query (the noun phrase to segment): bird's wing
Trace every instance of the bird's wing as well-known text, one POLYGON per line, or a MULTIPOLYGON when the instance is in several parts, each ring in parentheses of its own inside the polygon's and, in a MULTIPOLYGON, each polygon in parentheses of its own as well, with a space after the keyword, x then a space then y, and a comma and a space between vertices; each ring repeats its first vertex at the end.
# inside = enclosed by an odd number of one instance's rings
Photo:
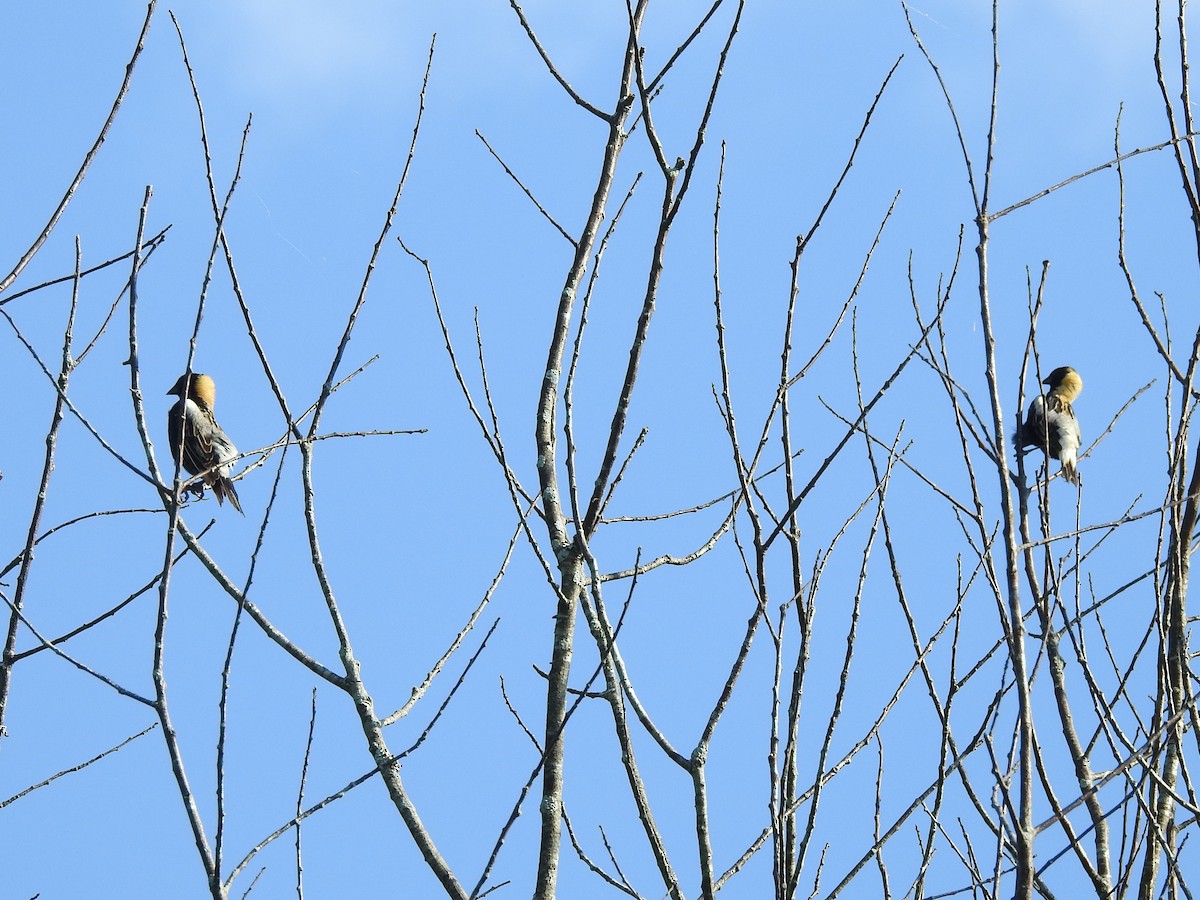
POLYGON ((184 457, 188 469, 194 474, 210 470, 221 461, 214 452, 212 439, 215 425, 210 414, 203 410, 199 406, 189 399, 186 404, 185 411, 186 419, 184 457))
POLYGON ((237 448, 214 420, 212 424, 214 429, 210 435, 210 444, 213 457, 213 464, 220 464, 220 474, 227 476, 234 460, 238 457, 237 448))
MULTIPOLYGON (((184 417, 181 400, 172 407, 168 416, 168 427, 169 445, 172 449, 172 470, 174 470, 174 463, 179 457, 179 449, 183 436, 183 425, 184 417)), ((181 461, 185 467, 189 465, 185 448, 181 461)))
POLYGON ((1022 447, 1044 447, 1046 440, 1045 407, 1045 399, 1042 395, 1038 395, 1031 401, 1023 427, 1017 437, 1017 443, 1022 447))

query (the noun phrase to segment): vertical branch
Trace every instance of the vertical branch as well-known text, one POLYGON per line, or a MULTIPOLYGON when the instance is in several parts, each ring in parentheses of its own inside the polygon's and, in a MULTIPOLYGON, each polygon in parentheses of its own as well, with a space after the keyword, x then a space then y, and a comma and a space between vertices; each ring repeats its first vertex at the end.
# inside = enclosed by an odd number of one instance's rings
POLYGON ((577 296, 604 217, 613 184, 617 162, 626 139, 623 126, 634 101, 631 91, 637 46, 637 29, 630 29, 614 112, 607 117, 609 132, 590 209, 564 283, 556 313, 536 415, 535 436, 540 494, 551 545, 560 572, 551 660, 548 676, 542 797, 540 806, 541 830, 535 898, 552 898, 556 892, 560 848, 564 774, 564 727, 567 711, 567 689, 574 645, 575 614, 583 582, 583 558, 568 534, 558 467, 557 428, 560 378, 577 296))
POLYGON ((304 791, 306 785, 314 739, 317 709, 317 691, 315 686, 312 691, 309 725, 296 799, 295 834, 295 850, 297 897, 303 900, 303 863, 301 829, 301 819, 304 813, 304 791))
POLYGON ((45 438, 45 451, 41 475, 21 555, 15 590, 10 602, 11 610, 3 647, 0 653, 0 738, 4 737, 7 705, 11 690, 16 641, 34 559, 34 550, 48 495, 50 479, 55 465, 59 430, 64 417, 68 384, 75 364, 72 353, 74 324, 79 301, 82 253, 78 236, 75 245, 75 271, 67 319, 64 327, 61 363, 56 385, 57 389, 51 420, 45 438))
POLYGON ((998 0, 992 0, 992 85, 989 126, 985 149, 986 159, 981 186, 977 186, 965 138, 948 90, 935 63, 918 36, 905 5, 904 9, 912 34, 941 87, 957 133, 976 210, 978 285, 986 376, 991 411, 996 468, 1000 491, 1005 575, 999 576, 993 554, 988 554, 989 581, 996 587, 1003 622, 1006 617, 1009 624, 1006 637, 1018 707, 1017 748, 1018 769, 1017 800, 1013 808, 1017 871, 1014 895, 1019 900, 1028 900, 1034 891, 1033 752, 1033 718, 1019 579, 1019 540, 1012 489, 1007 463, 1008 453, 1007 430, 1002 406, 995 333, 992 320, 989 267, 990 221, 989 203, 999 102, 999 81, 998 0))
MULTIPOLYGON (((632 598, 641 562, 635 562, 629 596, 615 630, 608 616, 601 588, 602 576, 588 544, 588 533, 582 524, 577 477, 577 456, 573 421, 574 405, 574 385, 583 344, 589 306, 598 277, 604 251, 640 178, 639 173, 617 209, 594 254, 587 286, 581 302, 575 339, 562 394, 563 418, 563 435, 566 442, 565 464, 572 521, 576 529, 575 547, 581 554, 589 572, 592 603, 588 603, 586 594, 581 591, 579 602, 600 656, 598 671, 604 674, 606 688, 604 694, 609 704, 622 765, 648 842, 669 897, 681 900, 683 895, 650 803, 644 779, 637 761, 626 706, 626 694, 636 703, 636 697, 620 658, 616 644, 616 637, 632 598)), ((619 474, 609 490, 608 500, 620 479, 619 474)), ((547 739, 547 746, 559 742, 556 737, 547 739)), ((652 723, 646 726, 654 733, 652 723)))
MULTIPOLYGON (((810 622, 803 599, 804 583, 800 550, 798 510, 793 508, 797 486, 794 465, 788 383, 791 373, 792 338, 799 287, 799 265, 806 238, 798 236, 794 254, 790 262, 790 285, 782 344, 778 394, 779 398, 781 451, 784 468, 784 488, 789 510, 782 533, 788 545, 791 571, 791 594, 797 622, 799 644, 791 676, 787 713, 784 764, 777 783, 772 785, 772 817, 776 895, 781 898, 792 896, 798 877, 794 866, 796 847, 796 813, 792 800, 797 795, 797 748, 800 706, 805 669, 809 654, 810 622), (780 811, 784 807, 792 810, 780 820, 780 811)), ((775 783, 778 770, 776 755, 778 711, 783 655, 782 642, 786 613, 782 613, 775 643, 776 675, 773 684, 773 723, 770 758, 770 777, 775 783)))
MULTIPOLYGON (((1014 825, 1017 841, 1017 878, 1016 897, 1026 900, 1032 896, 1034 867, 1033 848, 1033 719, 1019 581, 1018 538, 1012 491, 1007 465, 1008 451, 1006 430, 1001 402, 995 338, 991 315, 988 262, 989 230, 985 207, 977 222, 979 238, 977 249, 980 307, 983 329, 987 379, 993 415, 992 422, 997 458, 997 472, 1001 495, 1005 564, 1005 577, 1003 583, 993 574, 993 584, 1002 585, 1007 605, 1007 618, 1010 628, 1006 636, 1018 703, 1018 801, 1015 811, 1018 817, 1014 825)), ((988 565, 994 568, 994 558, 989 554, 988 565)))
MULTIPOLYGON (((620 749, 620 757, 642 827, 670 900, 683 900, 684 895, 668 854, 666 844, 655 818, 644 778, 637 762, 625 698, 634 696, 633 689, 618 652, 616 641, 637 584, 636 574, 632 579, 624 608, 615 626, 607 612, 601 588, 600 573, 585 538, 580 537, 589 573, 592 603, 588 603, 585 596, 581 596, 581 606, 596 641, 600 659, 596 672, 603 672, 606 688, 604 693, 612 713, 616 740, 620 749)), ((694 756, 688 763, 674 759, 691 770, 696 761, 694 756)), ((703 825, 702 805, 697 805, 697 815, 703 825)), ((702 853, 701 860, 702 872, 705 861, 702 853)), ((652 730, 652 724, 642 723, 652 730)))
MULTIPOLYGON (((154 707, 163 730, 163 736, 171 766, 213 900, 221 900, 226 896, 193 791, 189 783, 177 734, 170 715, 164 669, 168 604, 174 557, 174 541, 179 512, 177 491, 168 501, 168 516, 162 573, 158 587, 158 599, 151 675, 155 691, 154 707)), ((141 247, 152 189, 147 186, 139 216, 129 291, 131 392, 134 404, 135 418, 152 472, 157 477, 157 469, 152 453, 142 400, 138 359, 137 315, 139 298, 137 284, 141 247)))
MULTIPOLYGON (((1164 110, 1172 138, 1172 148, 1180 174, 1181 186, 1194 217, 1200 210, 1200 198, 1197 194, 1197 179, 1194 175, 1196 168, 1193 143, 1190 134, 1190 128, 1186 121, 1183 130, 1179 127, 1165 72, 1163 49, 1163 13, 1161 0, 1155 0, 1155 47, 1154 62, 1158 83, 1162 97, 1164 110), (1187 134, 1186 142, 1191 151, 1185 155, 1184 138, 1187 134), (1192 159, 1192 165, 1188 163, 1189 155, 1192 159)), ((1180 10, 1178 20, 1181 54, 1180 63, 1184 97, 1189 93, 1184 18, 1186 0, 1180 0, 1180 10)), ((1190 109, 1184 115, 1190 121, 1190 109)))
POLYGON ((647 0, 641 0, 636 10, 630 10, 631 31, 629 57, 639 86, 648 139, 660 160, 664 179, 662 207, 649 269, 642 310, 630 349, 626 375, 614 413, 604 457, 597 475, 594 490, 584 522, 585 528, 590 535, 598 523, 603 497, 614 467, 651 320, 654 313, 664 265, 665 245, 673 223, 687 193, 704 140, 724 71, 724 66, 739 26, 745 0, 740 0, 716 66, 705 109, 698 124, 688 161, 679 156, 673 166, 667 166, 649 121, 650 97, 644 82, 641 54, 638 50, 637 39, 647 0))
MULTIPOLYGON (((776 675, 772 689, 772 732, 769 758, 775 879, 777 897, 792 897, 798 888, 799 870, 796 842, 797 807, 794 802, 798 788, 797 751, 801 699, 811 636, 811 622, 804 599, 804 580, 800 544, 799 509, 790 413, 790 388, 813 365, 832 340, 864 279, 867 267, 898 198, 897 192, 873 241, 858 278, 828 334, 806 364, 796 374, 792 374, 792 343, 800 285, 800 265, 805 249, 816 234, 850 172, 876 110, 891 79, 901 62, 899 58, 889 70, 867 111, 843 170, 807 232, 798 236, 790 265, 790 283, 782 341, 779 379, 775 400, 780 416, 780 437, 787 511, 776 529, 788 543, 791 580, 790 594, 797 621, 799 644, 790 682, 783 769, 777 763, 778 723, 782 669, 782 638, 785 616, 781 616, 778 632, 774 634, 776 675)), ((765 601, 765 584, 761 592, 765 601)))
MULTIPOLYGON (((547 688, 545 769, 543 775, 542 826, 536 898, 550 898, 556 890, 561 829, 566 691, 573 649, 576 606, 579 602, 588 538, 595 533, 614 469, 662 277, 666 240, 688 186, 692 167, 676 185, 685 164, 682 157, 670 166, 651 119, 651 98, 642 66, 641 30, 648 0, 627 4, 629 26, 618 101, 609 121, 610 131, 597 190, 561 296, 539 401, 535 435, 540 488, 553 552, 560 570, 553 650, 547 688), (625 377, 615 406, 606 445, 585 516, 576 509, 573 518, 579 533, 571 541, 557 466, 556 420, 560 394, 559 383, 576 299, 612 185, 615 164, 627 137, 622 127, 632 105, 635 80, 648 140, 664 176, 662 203, 641 311, 630 347, 625 377)), ((700 151, 730 47, 743 9, 740 3, 719 59, 705 110, 697 127, 690 158, 694 165, 700 151)), ((678 891, 664 854, 658 852, 648 811, 639 799, 639 811, 648 828, 669 890, 678 891)), ((573 471, 573 446, 567 442, 568 468, 573 471)), ((620 710, 614 707, 618 729, 622 728, 620 710)))
MULTIPOLYGON (((1080 739, 1071 707, 1065 659, 1062 653, 1060 634, 1069 632, 1070 625, 1062 605, 1060 579, 1055 571, 1052 544, 1047 540, 1043 547, 1043 568, 1047 578, 1039 580, 1035 558, 1035 543, 1029 528, 1028 509, 1029 492, 1024 486, 1024 468, 1022 455, 1018 447, 1018 484, 1022 486, 1019 496, 1018 521, 1023 548, 1025 577, 1030 590, 1041 633, 1062 736, 1079 785, 1086 789, 1095 782, 1088 749, 1080 739), (1054 619, 1056 609, 1064 612, 1064 631, 1057 631, 1054 619)), ((1113 890, 1108 847, 1109 834, 1106 813, 1095 793, 1087 793, 1085 799, 1091 823, 1096 857, 1094 864, 1087 856, 1080 838, 1075 835, 1069 820, 1063 817, 1061 822, 1082 869, 1100 896, 1109 896, 1113 890)), ((1049 261, 1043 261, 1036 296, 1030 300, 1030 323, 1022 369, 1022 384, 1031 354, 1038 382, 1042 373, 1037 360, 1036 341, 1036 322, 1044 305, 1049 261)), ((1048 539, 1051 533, 1050 520, 1049 486, 1039 484, 1042 535, 1048 539)), ((1036 763, 1048 798, 1054 803, 1054 792, 1046 771, 1044 752, 1035 744, 1036 763)), ((1080 571, 1076 565, 1076 579, 1080 571)))
MULTIPOLYGON (((1190 447, 1190 419, 1196 407, 1194 378, 1200 358, 1200 328, 1196 330, 1186 371, 1179 381, 1182 395, 1172 437, 1166 517, 1169 525, 1160 639, 1158 693, 1153 722, 1155 730, 1166 725, 1158 745, 1158 774, 1149 784, 1147 795, 1147 839, 1138 888, 1138 900, 1149 900, 1159 889, 1158 882, 1163 856, 1172 861, 1176 853, 1176 786, 1183 771, 1183 722, 1176 717, 1187 709, 1195 719, 1195 705, 1190 682, 1187 602, 1192 536, 1196 529, 1200 491, 1200 446, 1193 457, 1190 447)), ((1173 143, 1182 190, 1190 206, 1197 252, 1200 257, 1200 199, 1197 195, 1200 166, 1191 134, 1190 79, 1186 34, 1186 0, 1180 0, 1177 22, 1180 73, 1186 140, 1173 143)), ((1165 76, 1162 42, 1162 9, 1161 2, 1156 3, 1155 65, 1168 123, 1175 138, 1181 137, 1165 76)), ((1178 885, 1178 869, 1173 863, 1166 890, 1178 885)), ((1162 353, 1162 344, 1143 317, 1143 321, 1162 353)))
POLYGON ((375 713, 374 702, 361 676, 361 665, 352 648, 349 633, 324 561, 316 519, 316 492, 313 479, 315 441, 322 412, 335 387, 336 375, 367 295, 379 254, 394 219, 415 155, 435 46, 432 41, 421 88, 419 103, 412 139, 400 177, 366 267, 360 287, 342 335, 337 345, 320 395, 312 410, 312 421, 307 435, 300 443, 304 515, 313 569, 336 635, 345 676, 344 688, 354 704, 368 749, 378 767, 391 799, 425 861, 448 895, 455 898, 467 898, 467 893, 436 846, 401 778, 399 761, 389 750, 381 722, 375 713))
MULTIPOLYGON (((767 445, 776 406, 768 414, 753 459, 747 462, 739 439, 732 390, 723 314, 719 247, 721 202, 726 148, 723 144, 714 208, 713 245, 713 265, 715 332, 721 380, 719 405, 730 444, 731 457, 752 531, 753 551, 753 572, 747 560, 747 572, 754 594, 755 606, 748 620, 742 641, 721 694, 711 713, 705 731, 693 752, 691 770, 693 779, 702 867, 701 873, 704 896, 711 896, 716 884, 711 862, 712 850, 707 821, 707 779, 705 768, 709 747, 719 716, 724 710, 747 659, 751 643, 765 617, 768 601, 767 552, 763 539, 763 526, 752 481, 755 463, 767 445)), ((771 724, 768 752, 773 869, 777 897, 784 898, 793 871, 788 826, 794 819, 794 809, 783 815, 780 811, 791 794, 781 794, 777 768, 780 692, 782 677, 784 612, 777 632, 768 625, 775 657, 772 683, 771 724)), ((786 401, 791 315, 795 301, 795 289, 789 295, 788 327, 784 336, 783 369, 779 379, 775 401, 781 405, 786 401)), ((789 715, 788 752, 794 749, 790 736, 796 720, 789 715)), ((790 471, 791 453, 786 451, 783 458, 790 471)), ((789 528, 788 539, 793 541, 796 532, 789 528)), ((785 438, 785 451, 791 448, 785 438)), ((790 514, 794 523, 795 509, 790 514)))

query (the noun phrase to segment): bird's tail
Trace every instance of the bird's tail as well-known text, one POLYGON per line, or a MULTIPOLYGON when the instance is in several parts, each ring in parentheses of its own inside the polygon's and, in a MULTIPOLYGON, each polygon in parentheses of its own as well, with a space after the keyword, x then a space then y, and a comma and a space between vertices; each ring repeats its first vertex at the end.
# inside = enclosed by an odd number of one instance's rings
POLYGON ((1060 456, 1061 467, 1064 478, 1069 482, 1077 486, 1080 484, 1079 475, 1076 464, 1076 456, 1074 451, 1064 450, 1060 456))
POLYGON ((237 493, 232 481, 228 478, 224 477, 218 477, 212 481, 211 485, 218 500, 219 504, 223 504, 224 500, 228 499, 233 507, 240 513, 244 515, 237 493))

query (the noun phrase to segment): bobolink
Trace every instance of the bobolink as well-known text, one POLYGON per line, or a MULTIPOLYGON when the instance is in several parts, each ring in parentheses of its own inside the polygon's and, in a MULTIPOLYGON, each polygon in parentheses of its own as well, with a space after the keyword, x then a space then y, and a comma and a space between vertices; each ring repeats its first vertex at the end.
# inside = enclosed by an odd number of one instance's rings
POLYGON ((1013 438, 1019 450, 1031 446, 1043 449, 1060 461, 1063 475, 1069 482, 1078 485, 1077 456, 1081 443, 1080 428, 1071 404, 1082 390, 1082 379, 1074 369, 1067 365, 1056 369, 1042 382, 1051 388, 1046 394, 1035 397, 1029 407, 1025 421, 1013 438))
POLYGON ((212 488, 220 504, 228 498, 234 508, 242 512, 238 496, 229 475, 239 452, 214 418, 215 386, 212 378, 206 374, 194 373, 189 384, 185 373, 166 394, 180 397, 168 413, 168 431, 172 457, 181 461, 183 468, 192 475, 201 475, 204 484, 212 488))

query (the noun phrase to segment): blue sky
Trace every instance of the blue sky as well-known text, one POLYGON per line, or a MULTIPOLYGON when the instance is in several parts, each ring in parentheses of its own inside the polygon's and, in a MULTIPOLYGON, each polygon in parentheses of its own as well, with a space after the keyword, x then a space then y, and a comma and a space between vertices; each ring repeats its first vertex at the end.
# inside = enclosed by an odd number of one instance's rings
MULTIPOLYGON (((432 34, 437 42, 414 165, 341 373, 379 357, 330 403, 322 431, 425 429, 421 434, 325 441, 316 461, 322 545, 378 710, 399 707, 484 595, 516 525, 505 484, 453 380, 422 269, 401 251, 396 236, 430 262, 458 354, 480 399, 473 327, 478 316, 496 410, 517 477, 534 489, 534 414, 552 318, 571 250, 489 155, 478 130, 569 232, 583 223, 605 134, 549 77, 505 2, 468 0, 450 4, 181 2, 174 4, 204 105, 218 191, 227 189, 248 115, 254 119, 226 230, 256 327, 293 410, 316 399, 406 158, 432 34)), ((744 435, 756 435, 773 396, 795 236, 811 226, 887 73, 902 55, 844 188, 803 259, 796 356, 807 358, 837 314, 896 193, 901 192, 855 303, 862 382, 871 393, 915 341, 908 270, 926 315, 954 261, 960 225, 969 229, 945 328, 959 379, 982 408, 985 390, 970 221, 974 215, 949 112, 896 3, 754 3, 747 8, 686 204, 668 244, 667 271, 622 452, 644 425, 651 435, 618 492, 613 515, 647 516, 712 500, 736 484, 713 396, 712 210, 723 142, 721 274, 734 394, 744 435)), ((1161 502, 1163 370, 1133 310, 1116 259, 1117 177, 1107 170, 995 222, 991 271, 1005 403, 1013 405, 1028 322, 1026 280, 1052 261, 1039 337, 1044 369, 1069 362, 1083 373, 1085 445, 1143 383, 1160 380, 1085 463, 1084 520, 1098 523, 1161 502)), ((213 234, 194 102, 167 7, 159 5, 126 102, 87 179, 43 250, 1 298, 72 271, 78 234, 85 267, 129 250, 146 186, 153 185, 147 230, 172 229, 139 280, 141 372, 159 465, 166 465, 165 392, 183 369, 213 234)), ((1153 11, 1147 4, 1013 1, 1000 4, 1001 89, 992 208, 997 210, 1111 158, 1119 109, 1122 149, 1151 146, 1169 136, 1153 69, 1153 11)), ((473 884, 535 758, 500 698, 500 677, 528 725, 542 721, 553 600, 534 555, 521 543, 487 612, 422 706, 388 734, 396 750, 415 740, 494 618, 501 623, 463 690, 404 774, 423 817, 464 881, 473 884)), ((145 13, 141 3, 8 4, 1 15, 0 243, 5 274, 45 223, 109 109, 145 13)), ((156 732, 102 762, 0 810, 0 843, 11 896, 205 896, 203 876, 156 732)), ((621 642, 640 694, 679 747, 690 748, 723 680, 752 606, 736 550, 729 539, 693 568, 656 573, 640 583, 621 642)), ((314 680, 250 627, 243 628, 234 665, 226 855, 234 860, 292 814, 314 680)), ((0 756, 0 800, 151 725, 151 713, 44 653, 18 666, 0 756)), ((644 139, 632 138, 613 196, 647 173, 606 255, 577 388, 581 483, 590 487, 636 321, 660 184, 644 139)), ((59 634, 145 584, 161 566, 164 515, 145 511, 85 522, 38 550, 26 610, 46 634, 59 634)), ((308 896, 434 896, 435 886, 375 781, 305 823, 308 896)), ((174 713, 211 839, 219 677, 234 608, 192 560, 175 569, 167 666, 174 713)), ((1127 249, 1145 297, 1163 292, 1184 346, 1194 325, 1195 249, 1172 158, 1156 152, 1127 163, 1127 249)), ((762 634, 713 749, 717 868, 729 866, 763 827, 770 656, 762 634)), ((194 366, 216 377, 218 418, 243 451, 270 445, 285 431, 220 263, 209 293, 194 366)), ((647 897, 658 890, 613 753, 608 713, 596 702, 581 709, 569 732, 568 808, 598 858, 600 823, 647 897)), ((5 323, 0 558, 19 553, 36 495, 54 389, 5 323)), ((290 460, 250 594, 286 634, 331 665, 337 652, 307 558, 296 457, 290 460)), ((950 88, 977 172, 983 164, 991 75, 991 5, 933 0, 912 7, 913 20, 950 88)), ((599 106, 610 105, 624 40, 623 3, 527 4, 537 34, 574 87, 599 106)), ((962 535, 947 507, 912 477, 892 487, 910 587, 932 631, 951 608, 962 535)), ((96 510, 156 507, 156 493, 67 418, 42 527, 96 510)), ((904 427, 911 461, 957 496, 968 488, 937 379, 916 362, 871 420, 880 437, 904 427)), ((848 748, 911 660, 881 551, 871 564, 853 707, 834 746, 848 748)), ((145 468, 128 395, 128 306, 125 302, 71 379, 73 402, 126 458, 145 468)), ((843 432, 823 403, 848 414, 854 403, 849 324, 793 396, 806 479, 843 432)), ((869 515, 829 564, 806 725, 823 734, 869 515)), ((273 480, 274 460, 238 483, 245 519, 206 500, 184 512, 228 572, 243 583, 273 480)), ((154 594, 70 645, 77 657, 131 688, 148 693, 154 594)), ((321 686, 307 799, 333 791, 370 767, 346 699, 321 686)), ((679 521, 609 525, 593 544, 606 572, 697 546, 721 521, 721 507, 679 521)), ((722 36, 719 24, 682 59, 654 109, 670 155, 686 155, 722 36)), ((801 518, 808 568, 871 488, 860 443, 832 471, 801 518)), ((828 888, 869 843, 870 777, 827 798, 829 857, 828 888)), ((687 780, 639 744, 689 896, 696 895, 687 780)), ((896 775, 894 815, 930 770, 929 747, 914 739, 931 717, 919 694, 906 698, 884 752, 896 775)), ((51 367, 59 360, 69 284, 22 297, 3 307, 51 367)), ((498 897, 530 892, 538 808, 531 798, 497 866, 498 897)), ((1101 594, 1153 556, 1154 520, 1123 530, 1094 574, 1101 594)), ((693 26, 694 3, 652 4, 644 39, 655 67, 693 26)), ((119 265, 84 281, 75 339, 91 340, 129 273, 119 265)), ((258 897, 293 891, 289 837, 260 854, 258 897)), ((981 595, 963 627, 970 653, 1000 637, 994 610, 981 595)), ((766 851, 721 896, 763 897, 771 865, 766 851)), ((561 897, 601 890, 566 849, 561 897)), ((1154 595, 1141 594, 1124 614, 1141 628, 1154 595)), ((582 647, 574 680, 582 685, 596 654, 582 647)), ((1067 486, 1052 485, 1066 520, 1067 486)))

